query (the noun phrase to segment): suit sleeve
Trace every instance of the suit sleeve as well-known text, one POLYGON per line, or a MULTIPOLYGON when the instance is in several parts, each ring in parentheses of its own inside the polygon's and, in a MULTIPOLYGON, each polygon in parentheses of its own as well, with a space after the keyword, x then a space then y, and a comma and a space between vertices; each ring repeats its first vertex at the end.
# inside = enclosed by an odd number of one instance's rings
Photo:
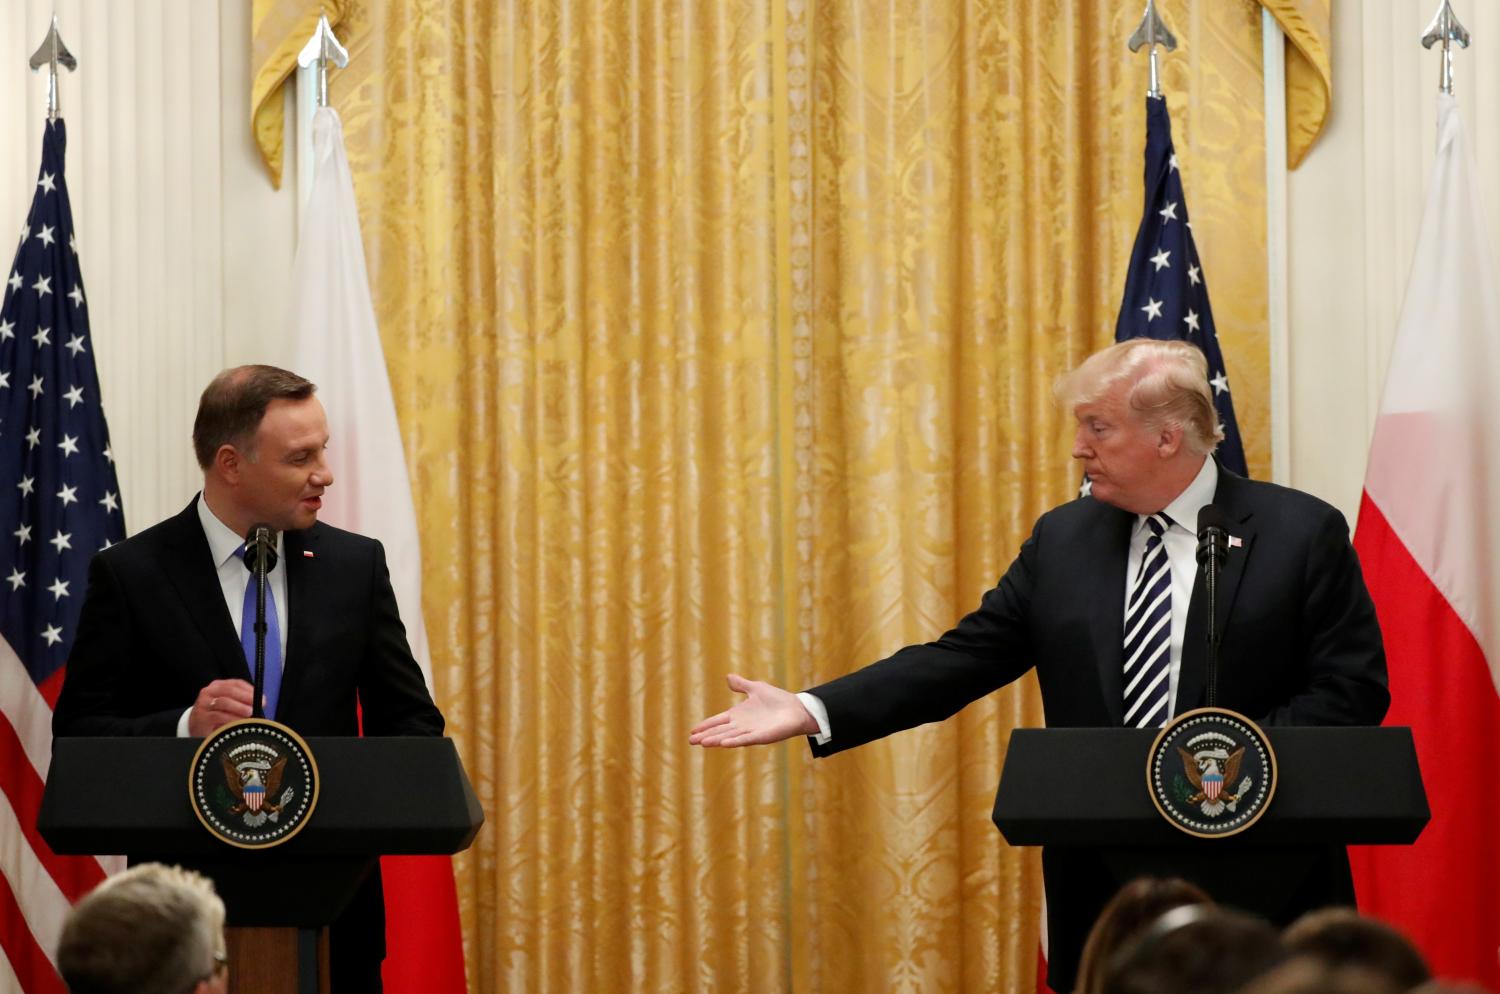
POLYGON ((371 625, 369 651, 363 665, 358 688, 365 735, 388 735, 440 736, 444 729, 444 719, 429 695, 420 667, 411 653, 392 587, 382 545, 376 541, 369 597, 371 625))
POLYGON ((1306 678, 1300 689, 1264 719, 1270 725, 1376 725, 1382 721, 1390 702, 1383 644, 1376 613, 1342 514, 1329 507, 1314 537, 1305 563, 1302 589, 1307 592, 1306 607, 1300 619, 1299 642, 1306 647, 1306 678))
POLYGON ((193 703, 191 699, 163 710, 137 715, 124 709, 134 697, 132 682, 145 679, 136 669, 128 648, 138 643, 131 629, 138 623, 128 603, 121 583, 104 555, 95 555, 90 564, 85 601, 80 614, 78 631, 69 655, 65 680, 53 716, 53 736, 128 736, 141 735, 174 736, 181 713, 193 703))
POLYGON ((889 657, 808 691, 826 704, 832 738, 826 745, 809 738, 814 756, 826 756, 917 725, 944 720, 971 703, 1023 675, 1033 665, 1028 618, 1034 591, 1039 540, 1043 525, 1041 520, 997 585, 985 594, 980 605, 935 642, 905 647, 889 657))

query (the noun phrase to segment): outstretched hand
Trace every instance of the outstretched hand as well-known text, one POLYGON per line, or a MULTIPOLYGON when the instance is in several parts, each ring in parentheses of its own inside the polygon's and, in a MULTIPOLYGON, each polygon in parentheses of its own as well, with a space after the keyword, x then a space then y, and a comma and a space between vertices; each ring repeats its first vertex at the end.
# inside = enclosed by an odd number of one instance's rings
POLYGON ((774 743, 801 735, 815 734, 820 730, 816 721, 794 694, 765 682, 748 680, 731 673, 727 679, 730 690, 747 696, 727 710, 706 719, 690 730, 689 744, 710 747, 732 747, 774 743))

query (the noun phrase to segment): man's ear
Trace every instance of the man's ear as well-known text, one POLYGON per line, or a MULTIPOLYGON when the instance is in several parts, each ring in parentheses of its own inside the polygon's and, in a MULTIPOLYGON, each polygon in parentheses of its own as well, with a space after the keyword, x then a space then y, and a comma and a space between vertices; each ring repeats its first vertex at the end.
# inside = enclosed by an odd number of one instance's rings
POLYGON ((222 481, 231 485, 238 485, 244 456, 233 446, 227 443, 220 446, 215 453, 211 469, 222 481))
POLYGON ((1157 447, 1159 457, 1165 459, 1175 456, 1182 447, 1184 439, 1184 429, 1180 426, 1162 428, 1158 435, 1157 447))

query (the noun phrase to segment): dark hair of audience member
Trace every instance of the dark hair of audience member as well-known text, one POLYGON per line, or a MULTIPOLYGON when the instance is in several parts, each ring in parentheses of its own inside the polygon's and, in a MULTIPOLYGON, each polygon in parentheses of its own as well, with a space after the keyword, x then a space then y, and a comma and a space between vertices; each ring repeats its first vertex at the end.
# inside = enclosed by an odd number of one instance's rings
POLYGON ((1334 965, 1312 957, 1300 956, 1289 960, 1240 989, 1238 994, 1405 994, 1405 989, 1396 985, 1383 973, 1353 965, 1334 965))
POLYGON ((1212 904, 1211 898, 1198 887, 1180 878, 1141 877, 1124 885, 1106 905, 1089 933, 1080 958, 1074 994, 1104 994, 1102 985, 1105 969, 1118 951, 1167 911, 1186 905, 1212 904))
POLYGON ((1102 994, 1197 994, 1234 991, 1278 965, 1285 958, 1278 930, 1260 918, 1233 910, 1207 905, 1187 905, 1168 911, 1116 954, 1106 971, 1102 994))
POLYGON ((1402 991, 1417 987, 1431 978, 1431 971, 1417 948, 1397 930, 1381 922, 1364 916, 1351 908, 1326 908, 1306 914, 1286 929, 1282 938, 1290 954, 1313 958, 1332 967, 1356 966, 1385 975, 1402 991))
POLYGON ((1409 994, 1491 994, 1488 990, 1479 985, 1473 983, 1436 980, 1431 980, 1412 990, 1409 994))

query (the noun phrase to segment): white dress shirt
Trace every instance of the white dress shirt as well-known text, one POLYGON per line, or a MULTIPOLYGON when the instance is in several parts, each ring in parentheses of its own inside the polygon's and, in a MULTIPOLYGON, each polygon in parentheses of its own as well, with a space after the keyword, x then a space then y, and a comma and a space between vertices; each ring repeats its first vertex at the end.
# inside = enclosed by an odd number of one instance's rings
MULTIPOLYGON (((1202 507, 1212 502, 1217 487, 1218 471, 1214 458, 1208 457, 1191 483, 1163 510, 1174 523, 1164 532, 1163 539, 1171 571, 1171 615, 1169 653, 1169 718, 1174 713, 1188 609, 1196 576, 1197 516, 1202 507)), ((1126 565, 1125 602, 1122 606, 1122 622, 1128 615, 1128 602, 1135 575, 1139 570, 1149 532, 1146 523, 1148 515, 1138 515, 1132 531, 1126 565)), ((814 738, 819 745, 828 744, 832 736, 826 705, 813 694, 802 692, 795 695, 820 727, 814 738)))
MULTIPOLYGON (((200 493, 196 506, 198 516, 210 549, 225 604, 237 635, 242 637, 244 597, 251 580, 250 572, 236 553, 245 541, 214 514, 200 493)), ((288 626, 288 612, 285 567, 281 566, 268 572, 268 591, 274 602, 278 626, 279 641, 284 675, 288 626)), ((189 709, 182 714, 177 725, 177 735, 187 737, 189 709)), ((278 566, 284 561, 284 538, 278 531, 276 542, 278 566)))

